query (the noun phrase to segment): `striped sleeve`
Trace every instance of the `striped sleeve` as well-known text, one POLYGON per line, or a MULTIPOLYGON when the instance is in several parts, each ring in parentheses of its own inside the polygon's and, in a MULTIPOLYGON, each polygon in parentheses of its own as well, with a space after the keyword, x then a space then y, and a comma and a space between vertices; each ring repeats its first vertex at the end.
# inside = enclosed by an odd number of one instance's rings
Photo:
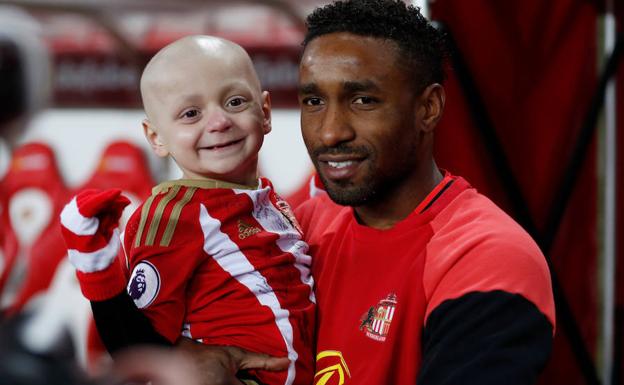
POLYGON ((196 189, 192 187, 173 186, 167 190, 151 196, 142 207, 141 216, 133 237, 126 242, 129 264, 131 273, 127 288, 128 293, 136 305, 150 320, 157 332, 171 342, 175 342, 180 335, 185 314, 186 287, 195 270, 205 257, 202 247, 203 237, 198 219, 198 205, 190 204, 196 189))

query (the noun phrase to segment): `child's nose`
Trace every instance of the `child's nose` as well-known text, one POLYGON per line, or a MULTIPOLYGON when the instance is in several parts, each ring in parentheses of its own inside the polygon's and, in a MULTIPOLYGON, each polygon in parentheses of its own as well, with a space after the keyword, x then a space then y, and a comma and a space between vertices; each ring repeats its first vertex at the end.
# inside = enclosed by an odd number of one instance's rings
POLYGON ((205 129, 210 132, 215 132, 224 131, 228 129, 232 126, 232 122, 225 112, 219 109, 212 111, 207 120, 205 129))

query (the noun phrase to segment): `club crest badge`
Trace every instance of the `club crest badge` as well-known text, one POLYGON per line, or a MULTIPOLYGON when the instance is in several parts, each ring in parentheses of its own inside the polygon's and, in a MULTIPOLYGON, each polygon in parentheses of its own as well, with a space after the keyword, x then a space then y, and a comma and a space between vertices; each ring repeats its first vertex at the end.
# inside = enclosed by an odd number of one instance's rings
POLYGON ((303 234, 302 228, 296 219, 289 204, 282 198, 276 194, 276 206, 279 210, 286 218, 295 229, 301 234, 303 234))
POLYGON ((160 288, 160 276, 158 271, 154 265, 146 261, 143 261, 136 265, 133 271, 126 290, 138 308, 144 308, 150 305, 157 296, 160 288))
POLYGON ((396 294, 390 293, 385 298, 378 302, 375 306, 371 306, 367 312, 363 314, 359 328, 368 337, 376 341, 385 342, 395 311, 398 302, 396 294))

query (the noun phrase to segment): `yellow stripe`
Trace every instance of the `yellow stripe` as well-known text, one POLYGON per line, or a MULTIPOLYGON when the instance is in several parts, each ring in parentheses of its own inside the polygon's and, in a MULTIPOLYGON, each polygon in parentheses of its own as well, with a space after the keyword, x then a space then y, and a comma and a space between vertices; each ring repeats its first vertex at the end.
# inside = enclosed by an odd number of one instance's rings
POLYGON ((134 247, 139 247, 141 242, 142 233, 145 226, 150 208, 155 196, 150 196, 145 202, 142 208, 140 221, 137 233, 136 232, 134 247))
POLYGON ((172 211, 161 241, 159 246, 168 246, 171 240, 180 215, 181 211, 185 205, 189 202, 197 189, 198 188, 188 188, 184 195, 182 199, 176 203, 172 211))
POLYGON ((255 190, 260 187, 259 183, 255 185, 244 185, 226 182, 214 179, 182 179, 178 180, 164 182, 152 188, 152 194, 164 193, 173 186, 195 187, 205 189, 219 188, 240 189, 255 190))
POLYGON ((154 212, 147 235, 145 245, 148 246, 152 246, 165 208, 168 203, 176 196, 181 186, 173 186, 168 192, 164 198, 159 202, 154 212))

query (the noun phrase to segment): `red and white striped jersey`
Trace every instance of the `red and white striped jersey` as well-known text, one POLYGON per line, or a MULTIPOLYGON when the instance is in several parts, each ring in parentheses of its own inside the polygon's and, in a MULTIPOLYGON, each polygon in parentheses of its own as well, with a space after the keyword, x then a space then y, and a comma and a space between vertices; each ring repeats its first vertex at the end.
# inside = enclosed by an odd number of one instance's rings
POLYGON ((150 319, 156 330, 172 342, 182 334, 210 345, 231 345, 276 356, 286 356, 292 361, 287 371, 252 373, 262 382, 268 384, 311 384, 313 376, 313 357, 315 302, 307 244, 303 241, 300 229, 287 203, 278 196, 267 179, 261 178, 258 186, 253 188, 212 180, 181 180, 163 183, 154 188, 152 194, 134 213, 127 224, 123 244, 130 275, 127 289, 134 302, 150 319))

